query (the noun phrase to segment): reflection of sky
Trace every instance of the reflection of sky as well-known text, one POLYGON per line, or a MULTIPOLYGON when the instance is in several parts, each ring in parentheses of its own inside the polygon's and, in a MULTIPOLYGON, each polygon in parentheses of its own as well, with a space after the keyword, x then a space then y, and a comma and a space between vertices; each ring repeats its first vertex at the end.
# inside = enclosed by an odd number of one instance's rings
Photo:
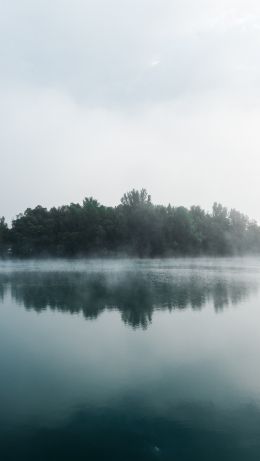
MULTIPOLYGON (((113 410, 120 408, 130 399, 132 403, 131 410, 146 417, 159 417, 168 419, 184 417, 182 411, 176 409, 182 405, 213 406, 217 412, 236 411, 248 404, 258 405, 260 394, 260 375, 257 370, 260 347, 258 297, 255 291, 248 299, 244 298, 236 308, 226 309, 222 315, 217 315, 212 307, 212 301, 208 300, 203 311, 177 310, 173 315, 167 311, 155 310, 152 323, 146 331, 126 328, 117 311, 104 312, 97 320, 86 322, 81 315, 69 315, 47 310, 40 315, 34 311, 23 310, 7 292, 0 310, 1 412, 0 421, 52 424, 70 417, 78 408, 97 408, 113 410)), ((188 420, 192 416, 185 406, 188 420)))

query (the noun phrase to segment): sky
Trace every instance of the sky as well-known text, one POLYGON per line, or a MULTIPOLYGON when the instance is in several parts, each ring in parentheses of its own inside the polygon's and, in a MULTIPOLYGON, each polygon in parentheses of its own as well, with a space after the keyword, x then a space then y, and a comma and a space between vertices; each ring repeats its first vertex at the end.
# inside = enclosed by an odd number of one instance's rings
POLYGON ((85 196, 92 196, 107 205, 117 205, 123 193, 133 188, 146 188, 151 195, 154 203, 190 206, 196 203, 209 211, 214 201, 239 210, 260 222, 259 192, 260 188, 260 3, 256 0, 145 0, 0 0, 0 161, 1 169, 0 192, 0 213, 9 221, 28 207, 40 205, 47 207, 82 201, 85 196))

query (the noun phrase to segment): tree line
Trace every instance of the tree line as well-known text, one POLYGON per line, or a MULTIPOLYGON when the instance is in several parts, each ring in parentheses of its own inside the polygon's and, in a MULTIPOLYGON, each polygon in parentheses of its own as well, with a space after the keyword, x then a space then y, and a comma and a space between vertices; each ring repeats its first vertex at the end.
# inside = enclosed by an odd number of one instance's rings
POLYGON ((214 203, 211 212, 207 212, 198 206, 193 206, 189 209, 182 206, 165 206, 153 204, 150 196, 145 189, 139 191, 134 189, 124 194, 119 205, 112 207, 104 206, 91 197, 84 199, 82 204, 75 203, 49 209, 39 206, 33 209, 29 208, 15 218, 9 228, 4 218, 0 218, 0 251, 2 255, 11 255, 16 257, 53 256, 111 256, 117 254, 130 256, 149 257, 158 257, 180 255, 226 255, 252 253, 260 253, 260 228, 256 221, 251 220, 245 215, 234 209, 229 210, 220 204, 214 203))

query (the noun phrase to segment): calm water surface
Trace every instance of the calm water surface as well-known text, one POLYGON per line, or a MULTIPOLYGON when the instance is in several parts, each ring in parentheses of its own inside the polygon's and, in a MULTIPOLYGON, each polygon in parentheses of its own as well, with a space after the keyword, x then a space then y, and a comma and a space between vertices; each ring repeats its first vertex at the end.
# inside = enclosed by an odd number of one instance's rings
POLYGON ((196 259, 124 261, 82 261, 0 262, 0 461, 101 461, 192 460, 251 461, 260 459, 260 259, 196 259))

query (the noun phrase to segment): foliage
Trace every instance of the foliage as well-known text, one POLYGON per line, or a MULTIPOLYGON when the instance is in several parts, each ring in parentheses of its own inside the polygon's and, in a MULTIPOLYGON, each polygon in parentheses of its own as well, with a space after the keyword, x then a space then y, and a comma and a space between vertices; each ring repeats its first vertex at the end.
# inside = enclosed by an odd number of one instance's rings
POLYGON ((219 255, 240 254, 260 251, 260 228, 255 221, 250 221, 248 217, 233 209, 229 211, 220 204, 214 203, 211 214, 194 205, 189 209, 182 207, 154 205, 145 189, 138 191, 134 189, 122 197, 120 204, 115 207, 105 207, 92 197, 84 199, 82 205, 73 203, 48 210, 40 205, 33 209, 29 208, 22 214, 18 215, 13 221, 10 230, 5 222, 4 218, 0 218, 0 250, 2 254, 11 251, 14 256, 38 256, 50 255, 54 256, 103 255, 112 255, 116 253, 144 257, 149 257, 179 255, 197 255, 202 254, 219 255))
POLYGON ((0 255, 2 255, 9 251, 8 250, 9 231, 7 224, 4 217, 1 217, 0 220, 0 255))

